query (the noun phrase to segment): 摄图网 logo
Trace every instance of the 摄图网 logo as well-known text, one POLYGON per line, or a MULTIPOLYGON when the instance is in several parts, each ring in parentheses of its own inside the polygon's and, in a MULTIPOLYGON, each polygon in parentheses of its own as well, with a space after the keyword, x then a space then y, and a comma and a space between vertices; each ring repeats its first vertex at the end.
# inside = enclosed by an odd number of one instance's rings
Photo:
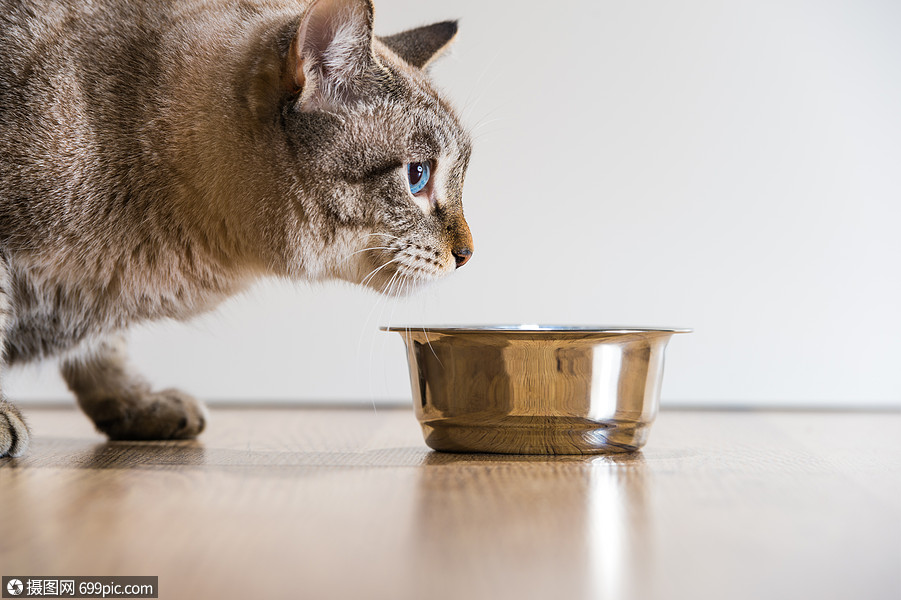
POLYGON ((23 591, 24 587, 22 581, 17 579, 12 579, 8 581, 7 588, 7 592, 11 595, 16 596, 20 595, 23 591))

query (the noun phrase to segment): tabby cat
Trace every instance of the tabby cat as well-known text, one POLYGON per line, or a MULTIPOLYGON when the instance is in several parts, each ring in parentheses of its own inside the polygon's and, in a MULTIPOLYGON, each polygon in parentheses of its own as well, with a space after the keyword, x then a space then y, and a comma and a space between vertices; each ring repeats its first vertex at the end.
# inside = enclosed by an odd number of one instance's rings
MULTIPOLYGON (((473 245, 460 200, 471 149, 470 138, 448 103, 430 84, 425 69, 456 35, 456 22, 442 22, 386 37, 374 37, 371 0, 91 0, 0 0, 0 342, 3 366, 58 356, 64 379, 98 429, 113 439, 175 439, 195 437, 206 425, 203 404, 179 390, 155 391, 128 363, 122 333, 130 324, 160 318, 186 319, 205 311, 265 275, 305 280, 342 279, 390 294, 402 293, 450 273, 470 258, 473 245)), ((0 396, 0 456, 21 456, 30 436, 19 410, 0 396)))

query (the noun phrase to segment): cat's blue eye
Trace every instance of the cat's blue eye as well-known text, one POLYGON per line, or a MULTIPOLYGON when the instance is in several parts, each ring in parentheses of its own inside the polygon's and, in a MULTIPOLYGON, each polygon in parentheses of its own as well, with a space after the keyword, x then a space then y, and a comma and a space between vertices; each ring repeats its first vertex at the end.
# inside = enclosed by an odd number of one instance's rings
POLYGON ((430 178, 430 168, 428 162, 415 162, 407 164, 407 175, 411 193, 415 195, 424 189, 430 178))

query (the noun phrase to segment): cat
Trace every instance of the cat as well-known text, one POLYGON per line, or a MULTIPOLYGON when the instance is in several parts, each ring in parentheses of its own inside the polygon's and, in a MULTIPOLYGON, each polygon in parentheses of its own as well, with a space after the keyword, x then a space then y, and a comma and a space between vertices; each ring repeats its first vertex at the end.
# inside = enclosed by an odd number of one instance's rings
MULTIPOLYGON (((97 429, 112 439, 187 439, 199 435, 208 419, 203 404, 180 390, 155 391, 129 364, 122 334, 130 324, 164 318, 183 320, 210 309, 259 278, 271 276, 301 280, 343 279, 388 294, 402 294, 454 271, 471 257, 474 244, 462 211, 462 188, 472 149, 470 137, 450 105, 431 85, 426 69, 457 35, 457 22, 441 22, 385 37, 374 37, 371 0, 174 0, 163 2, 128 0, 0 0, 0 340, 2 367, 57 356, 62 376, 97 429)), ((0 456, 22 456, 30 434, 20 411, 0 395, 0 456)))

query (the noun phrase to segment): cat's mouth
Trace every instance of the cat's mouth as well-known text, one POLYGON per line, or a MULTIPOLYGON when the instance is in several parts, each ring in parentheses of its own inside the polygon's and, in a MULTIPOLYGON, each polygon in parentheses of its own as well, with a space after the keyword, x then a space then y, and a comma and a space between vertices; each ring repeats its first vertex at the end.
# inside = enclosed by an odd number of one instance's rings
POLYGON ((389 296, 404 296, 410 294, 435 281, 453 272, 456 267, 455 258, 448 252, 444 252, 432 245, 421 243, 394 244, 383 249, 364 252, 365 258, 364 263, 367 271, 358 283, 389 296))

